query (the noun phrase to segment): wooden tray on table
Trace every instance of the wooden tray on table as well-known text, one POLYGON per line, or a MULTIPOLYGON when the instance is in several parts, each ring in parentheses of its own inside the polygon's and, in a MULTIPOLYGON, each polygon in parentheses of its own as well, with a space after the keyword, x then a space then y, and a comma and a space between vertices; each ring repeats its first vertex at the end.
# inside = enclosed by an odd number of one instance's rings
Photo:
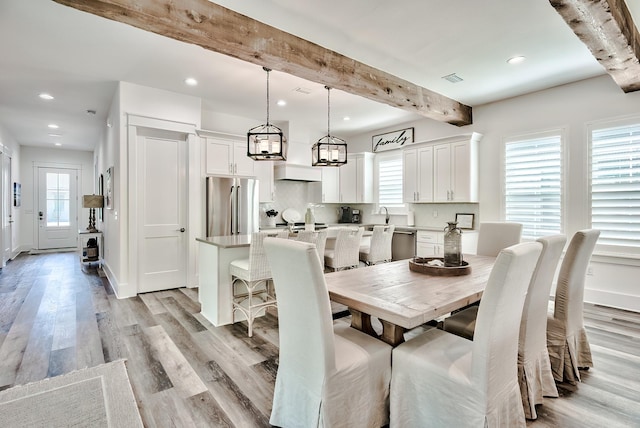
POLYGON ((444 259, 441 257, 415 257, 409 260, 409 267, 411 271, 436 276, 459 276, 471 274, 471 266, 465 261, 463 261, 461 266, 448 267, 446 266, 435 266, 428 264, 434 260, 441 260, 444 264, 444 259))

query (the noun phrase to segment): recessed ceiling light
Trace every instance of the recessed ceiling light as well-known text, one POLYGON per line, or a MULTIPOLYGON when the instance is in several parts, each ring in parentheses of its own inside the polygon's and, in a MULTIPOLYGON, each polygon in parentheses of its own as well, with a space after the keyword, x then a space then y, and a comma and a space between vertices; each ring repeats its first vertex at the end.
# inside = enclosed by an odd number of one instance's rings
POLYGON ((345 121, 349 121, 350 119, 350 117, 348 116, 346 116, 342 119, 345 121))
POLYGON ((57 129, 60 127, 56 124, 50 124, 47 126, 51 129, 57 129))
POLYGON ((522 56, 515 56, 513 57, 508 59, 507 62, 508 63, 514 65, 512 64, 517 64, 521 63, 526 60, 526 57, 522 56))
POLYGON ((278 100, 277 103, 278 106, 286 106, 286 104, 287 104, 285 100, 278 100))
POLYGON ((186 78, 184 82, 188 85, 191 86, 195 86, 199 83, 198 82, 195 78, 188 77, 190 78, 186 78))
POLYGON ((40 93, 39 96, 41 99, 46 100, 53 100, 54 98, 53 96, 47 93, 40 93))
POLYGON ((62 144, 58 142, 53 145, 57 146, 62 146, 62 144))
POLYGON ((61 134, 49 133, 48 135, 52 137, 62 137, 62 135, 61 134))

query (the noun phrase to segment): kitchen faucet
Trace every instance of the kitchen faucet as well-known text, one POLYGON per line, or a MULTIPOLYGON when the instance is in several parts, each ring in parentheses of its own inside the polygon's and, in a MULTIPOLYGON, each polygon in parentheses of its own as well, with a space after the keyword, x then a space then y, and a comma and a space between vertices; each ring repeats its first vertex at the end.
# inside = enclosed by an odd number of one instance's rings
POLYGON ((387 207, 383 206, 382 205, 381 209, 384 209, 386 214, 385 215, 385 224, 389 224, 390 216, 387 207))

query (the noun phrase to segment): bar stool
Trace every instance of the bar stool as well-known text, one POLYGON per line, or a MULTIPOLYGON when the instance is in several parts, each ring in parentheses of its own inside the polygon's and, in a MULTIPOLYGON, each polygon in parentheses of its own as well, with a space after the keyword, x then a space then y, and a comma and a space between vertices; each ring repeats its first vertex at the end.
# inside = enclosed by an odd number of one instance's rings
POLYGON ((264 232, 257 232, 252 234, 248 259, 240 259, 230 262, 230 272, 232 276, 233 298, 233 322, 235 322, 236 311, 240 311, 246 318, 248 325, 248 336, 252 337, 254 319, 263 311, 270 307, 277 308, 277 302, 274 294, 270 292, 271 273, 263 244, 264 238, 269 235, 264 232))
POLYGON ((369 266, 379 263, 391 261, 392 255, 392 241, 395 225, 385 226, 373 226, 373 233, 371 238, 370 245, 361 246, 359 250, 359 259, 369 266))
POLYGON ((334 249, 326 249, 324 255, 325 265, 335 271, 348 268, 358 267, 359 261, 359 251, 361 238, 363 234, 364 229, 360 227, 356 229, 344 227, 340 229, 337 236, 334 249))
POLYGON ((324 272, 324 256, 326 244, 327 234, 326 230, 319 231, 299 231, 297 236, 297 240, 302 242, 306 242, 315 244, 317 253, 323 270, 324 272))

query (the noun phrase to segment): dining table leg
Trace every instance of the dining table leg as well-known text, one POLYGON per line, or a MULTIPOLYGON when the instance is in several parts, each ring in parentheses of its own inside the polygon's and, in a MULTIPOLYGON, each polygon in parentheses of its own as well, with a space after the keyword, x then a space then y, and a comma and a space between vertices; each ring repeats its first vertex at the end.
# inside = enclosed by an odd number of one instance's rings
POLYGON ((351 308, 349 308, 351 315, 351 327, 361 331, 371 336, 378 338, 378 335, 373 328, 371 322, 371 317, 370 315, 351 308))
POLYGON ((402 327, 397 325, 381 319, 380 321, 383 327, 383 332, 381 338, 383 341, 389 344, 394 347, 404 342, 404 335, 405 329, 402 327))

